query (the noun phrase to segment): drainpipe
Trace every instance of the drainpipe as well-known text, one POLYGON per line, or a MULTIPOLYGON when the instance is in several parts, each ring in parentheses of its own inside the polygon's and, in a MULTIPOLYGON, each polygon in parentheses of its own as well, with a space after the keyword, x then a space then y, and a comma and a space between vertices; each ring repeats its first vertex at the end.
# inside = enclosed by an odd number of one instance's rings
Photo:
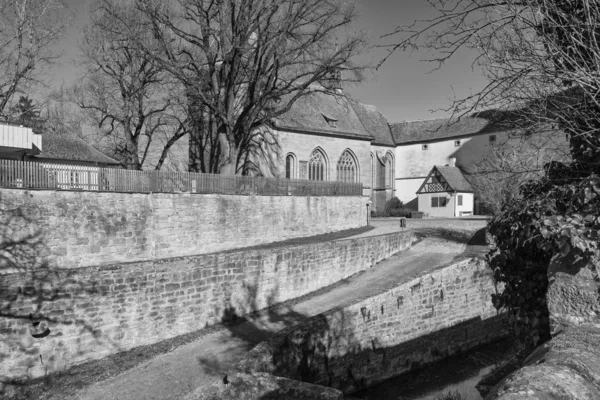
POLYGON ((458 197, 457 192, 454 192, 452 196, 454 199, 454 217, 457 217, 457 209, 458 197))

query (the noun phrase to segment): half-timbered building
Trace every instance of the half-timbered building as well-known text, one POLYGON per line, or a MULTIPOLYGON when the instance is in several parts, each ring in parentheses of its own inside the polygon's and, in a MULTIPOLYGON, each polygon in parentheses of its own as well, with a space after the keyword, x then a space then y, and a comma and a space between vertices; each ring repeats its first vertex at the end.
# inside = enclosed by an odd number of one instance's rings
POLYGON ((474 192, 472 187, 459 168, 450 166, 434 166, 425 179, 417 192, 418 198, 418 210, 432 217, 457 217, 473 215, 474 211, 474 192))

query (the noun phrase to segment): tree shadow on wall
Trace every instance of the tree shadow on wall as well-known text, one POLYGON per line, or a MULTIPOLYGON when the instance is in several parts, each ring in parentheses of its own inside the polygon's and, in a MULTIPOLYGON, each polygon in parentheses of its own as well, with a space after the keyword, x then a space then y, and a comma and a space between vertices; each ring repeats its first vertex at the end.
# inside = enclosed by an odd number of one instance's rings
MULTIPOLYGON (((501 328, 504 316, 500 315, 482 321, 480 317, 471 318, 453 326, 440 329, 392 346, 385 346, 375 333, 362 340, 349 332, 358 327, 351 321, 353 317, 347 314, 345 318, 334 315, 326 316, 319 315, 292 329, 284 331, 279 340, 271 340, 268 344, 268 350, 261 349, 262 355, 256 354, 250 362, 242 363, 243 367, 321 386, 335 388, 345 393, 354 393, 357 398, 362 398, 368 388, 383 378, 389 378, 413 371, 422 371, 418 374, 421 380, 430 381, 431 387, 441 389, 444 385, 458 383, 478 372, 462 369, 460 361, 456 364, 445 362, 451 356, 467 354, 487 342, 493 342, 505 336, 501 328), (446 363, 446 382, 438 382, 438 371, 433 374, 426 372, 429 366, 439 362, 446 363), (272 364, 265 362, 266 357, 272 364)), ((284 398, 308 398, 288 396, 285 385, 257 398, 263 399, 284 398)), ((513 351, 512 341, 505 341, 499 354, 500 358, 513 351)), ((375 321, 376 315, 369 315, 368 309, 364 314, 365 322, 375 321)), ((502 358, 492 360, 496 365, 502 358)), ((365 398, 380 398, 376 395, 365 398)))
POLYGON ((0 393, 10 397, 16 393, 23 398, 27 396, 25 387, 35 378, 42 378, 53 372, 66 369, 72 360, 83 359, 86 347, 111 349, 118 346, 93 326, 91 322, 77 316, 75 306, 78 299, 95 295, 101 296, 104 290, 94 281, 84 281, 76 275, 76 271, 59 269, 48 262, 49 252, 45 243, 43 232, 37 227, 31 211, 22 206, 14 209, 0 211, 0 337, 0 393))
MULTIPOLYGON (((237 364, 228 366, 218 365, 224 375, 223 382, 198 391, 199 399, 235 398, 240 399, 285 399, 327 398, 321 395, 327 392, 331 397, 331 391, 324 387, 340 385, 336 369, 344 368, 344 381, 349 381, 351 386, 359 386, 364 385, 360 378, 355 377, 353 369, 329 364, 340 353, 352 355, 364 350, 353 334, 353 327, 348 324, 350 319, 344 311, 340 310, 329 315, 322 314, 309 318, 288 309, 284 310, 265 310, 264 320, 284 321, 288 326, 279 332, 265 331, 255 319, 243 317, 244 323, 230 328, 235 336, 237 327, 246 332, 249 327, 244 325, 249 324, 251 329, 263 332, 265 341, 254 344, 251 340, 247 342, 252 348, 237 364), (297 381, 319 385, 319 386, 299 385, 297 381)), ((189 399, 198 398, 193 396, 189 399)))
POLYGON ((228 353, 226 357, 221 357, 217 354, 211 354, 207 356, 198 356, 197 360, 207 374, 217 376, 224 377, 230 368, 251 349, 260 343, 268 339, 281 330, 299 323, 307 318, 307 316, 294 310, 291 302, 282 303, 278 304, 277 300, 279 289, 277 285, 269 291, 267 295, 259 291, 258 276, 253 283, 243 283, 241 295, 238 291, 235 303, 238 305, 232 304, 231 299, 222 311, 220 324, 227 330, 222 338, 224 342, 233 343, 235 348, 227 348, 228 353))
MULTIPOLYGON (((297 399, 317 397, 317 392, 327 392, 332 395, 325 387, 343 389, 348 387, 361 388, 366 385, 365 379, 353 364, 346 362, 346 358, 352 358, 367 351, 379 354, 382 345, 375 339, 362 343, 355 334, 357 328, 354 316, 343 310, 336 310, 325 314, 320 314, 303 320, 282 330, 252 349, 229 373, 234 377, 234 386, 221 389, 226 392, 235 393, 244 392, 237 385, 237 374, 269 374, 273 376, 266 384, 253 389, 263 392, 255 398, 266 399, 286 398, 297 399), (308 387, 277 381, 276 376, 319 386, 308 387)), ((371 318, 370 311, 365 309, 363 318, 365 322, 371 318)))

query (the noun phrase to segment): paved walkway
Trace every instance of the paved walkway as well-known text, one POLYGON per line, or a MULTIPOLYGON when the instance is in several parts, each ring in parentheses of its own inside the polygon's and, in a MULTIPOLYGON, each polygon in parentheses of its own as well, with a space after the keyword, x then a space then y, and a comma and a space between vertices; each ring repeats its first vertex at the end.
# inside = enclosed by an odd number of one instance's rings
POLYGON ((475 217, 449 218, 406 219, 407 228, 401 228, 399 218, 376 218, 371 220, 371 225, 375 228, 366 232, 337 240, 343 240, 351 238, 355 238, 372 236, 397 232, 402 231, 413 231, 420 232, 427 235, 433 231, 441 232, 439 231, 475 231, 484 227, 488 221, 488 217, 476 216, 475 217))
MULTIPOLYGON (((242 324, 211 333, 138 366, 115 377, 88 387, 70 399, 93 400, 109 399, 120 400, 157 400, 180 399, 202 386, 221 381, 227 370, 244 357, 252 347, 284 328, 337 306, 348 305, 391 288, 400 283, 434 268, 449 263, 465 250, 468 237, 464 232, 453 233, 443 229, 436 233, 431 231, 428 237, 413 247, 378 264, 373 268, 316 294, 290 306, 284 306, 247 320, 242 324)), ((382 222, 374 221, 375 229, 359 236, 381 234, 400 230, 397 221, 382 222)))

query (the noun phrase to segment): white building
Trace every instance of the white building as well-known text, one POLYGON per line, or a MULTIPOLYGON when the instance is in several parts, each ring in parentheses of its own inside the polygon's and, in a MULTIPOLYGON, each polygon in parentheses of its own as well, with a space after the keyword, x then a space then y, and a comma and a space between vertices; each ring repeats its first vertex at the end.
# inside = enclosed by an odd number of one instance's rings
POLYGON ((469 216, 474 214, 474 192, 472 187, 466 179, 460 169, 452 166, 434 166, 417 191, 418 199, 418 211, 423 212, 425 216, 436 217, 456 217, 469 216))
POLYGON ((447 119, 405 122, 390 124, 396 145, 396 196, 409 208, 418 209, 417 192, 434 166, 447 166, 452 165, 466 170, 487 155, 493 146, 506 142, 510 133, 502 126, 482 117, 466 117, 458 121, 447 119))
POLYGON ((11 157, 22 157, 28 155, 34 155, 40 153, 42 146, 42 135, 33 133, 33 129, 17 125, 6 123, 0 123, 0 158, 11 157))

